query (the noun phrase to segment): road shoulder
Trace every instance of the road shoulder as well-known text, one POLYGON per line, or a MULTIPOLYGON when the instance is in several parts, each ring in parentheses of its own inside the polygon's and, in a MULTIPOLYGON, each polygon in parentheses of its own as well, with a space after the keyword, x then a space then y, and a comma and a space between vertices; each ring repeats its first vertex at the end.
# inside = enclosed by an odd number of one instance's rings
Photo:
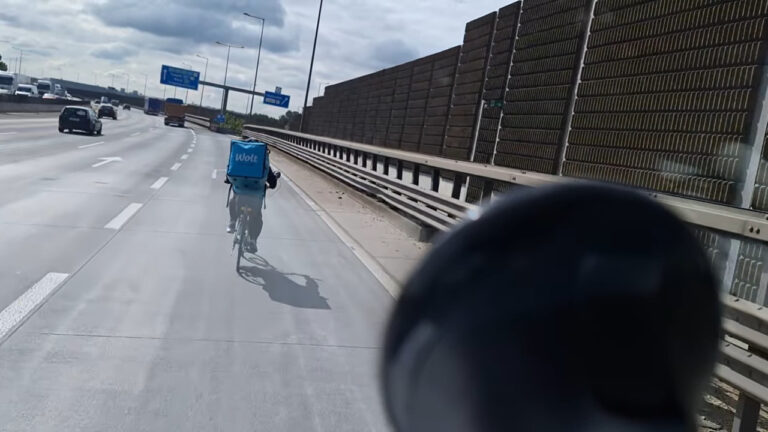
POLYGON ((368 198, 351 188, 318 172, 314 169, 275 149, 271 155, 271 161, 278 170, 310 200, 310 205, 317 206, 315 210, 328 216, 331 227, 356 253, 361 260, 385 286, 395 298, 399 295, 400 288, 405 282, 414 268, 429 248, 428 244, 419 241, 393 222, 403 217, 381 204, 368 198))

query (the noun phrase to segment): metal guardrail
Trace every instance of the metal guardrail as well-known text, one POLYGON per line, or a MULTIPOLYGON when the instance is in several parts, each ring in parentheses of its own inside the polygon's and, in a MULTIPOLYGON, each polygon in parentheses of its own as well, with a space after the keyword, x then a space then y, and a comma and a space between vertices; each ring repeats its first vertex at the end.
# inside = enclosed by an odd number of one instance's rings
MULTIPOLYGON (((355 155, 351 152, 342 155, 330 152, 328 154, 311 150, 262 133, 244 130, 243 134, 263 141, 299 159, 353 187, 375 196, 400 211, 428 226, 445 232, 453 225, 461 221, 469 210, 474 209, 476 206, 440 194, 435 191, 428 191, 416 185, 401 182, 403 171, 402 166, 396 168, 399 175, 394 179, 388 175, 366 169, 368 161, 364 162, 362 167, 358 165, 361 155, 355 155)), ((372 160, 372 164, 378 164, 372 160)))
MULTIPOLYGON (((483 195, 489 197, 494 181, 532 187, 580 180, 575 179, 448 159, 440 157, 380 147, 266 127, 246 125, 243 131, 244 135, 262 140, 296 157, 345 183, 374 195, 396 208, 430 226, 443 230, 460 221, 474 206, 457 199, 468 175, 485 179, 483 195), (441 176, 447 173, 453 178, 452 198, 438 193, 441 176), (431 192, 417 186, 422 166, 432 172, 431 192), (403 178, 404 164, 410 165, 413 175, 410 184, 403 178), (395 178, 391 177, 389 172, 392 161, 397 166, 395 178), (384 174, 377 172, 380 160, 384 162, 384 174)), ((740 432, 756 431, 762 405, 768 405, 768 310, 751 302, 727 295, 724 300, 723 340, 720 359, 715 371, 715 376, 739 390, 740 394, 732 430, 740 432)), ((646 192, 686 221, 698 226, 764 242, 768 241, 768 214, 651 192, 646 192)))
POLYGON ((186 114, 185 116, 186 120, 192 123, 209 128, 210 126, 210 119, 200 116, 190 114, 186 114))

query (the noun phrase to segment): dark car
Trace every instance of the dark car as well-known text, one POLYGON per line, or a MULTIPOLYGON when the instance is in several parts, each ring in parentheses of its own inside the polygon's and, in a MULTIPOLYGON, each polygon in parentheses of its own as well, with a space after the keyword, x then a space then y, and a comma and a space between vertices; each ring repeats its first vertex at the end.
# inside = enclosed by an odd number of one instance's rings
POLYGON ((129 104, 125 104, 123 107, 124 110, 131 110, 131 106, 129 104))
POLYGON ((58 128, 59 132, 79 130, 90 134, 101 135, 102 131, 102 123, 98 118, 96 113, 90 107, 72 106, 66 106, 61 112, 59 116, 58 128))
POLYGON ((118 119, 117 118, 117 114, 116 111, 114 107, 110 105, 101 105, 98 110, 98 118, 106 117, 110 117, 114 120, 118 119))

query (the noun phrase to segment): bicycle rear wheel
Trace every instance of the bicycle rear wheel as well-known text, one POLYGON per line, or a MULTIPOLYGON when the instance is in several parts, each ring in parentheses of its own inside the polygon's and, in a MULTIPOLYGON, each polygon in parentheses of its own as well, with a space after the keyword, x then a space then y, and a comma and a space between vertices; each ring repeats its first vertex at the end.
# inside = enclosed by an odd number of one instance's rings
POLYGON ((242 217, 238 219, 236 234, 237 250, 236 266, 236 270, 239 274, 241 267, 241 260, 244 254, 244 245, 246 236, 246 232, 247 218, 242 218, 242 217))

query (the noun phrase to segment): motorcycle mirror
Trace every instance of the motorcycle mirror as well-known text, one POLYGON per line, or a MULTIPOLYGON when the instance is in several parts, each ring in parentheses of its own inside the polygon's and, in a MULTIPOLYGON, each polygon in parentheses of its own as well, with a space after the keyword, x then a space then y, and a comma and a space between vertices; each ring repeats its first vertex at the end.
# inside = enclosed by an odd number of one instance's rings
POLYGON ((524 190, 499 199, 482 213, 439 240, 406 283, 391 316, 386 330, 381 377, 387 411, 397 432, 413 431, 560 430, 592 431, 615 430, 684 432, 695 429, 695 415, 701 393, 713 370, 718 343, 720 307, 717 285, 706 254, 690 228, 657 203, 629 189, 583 184, 524 190))

